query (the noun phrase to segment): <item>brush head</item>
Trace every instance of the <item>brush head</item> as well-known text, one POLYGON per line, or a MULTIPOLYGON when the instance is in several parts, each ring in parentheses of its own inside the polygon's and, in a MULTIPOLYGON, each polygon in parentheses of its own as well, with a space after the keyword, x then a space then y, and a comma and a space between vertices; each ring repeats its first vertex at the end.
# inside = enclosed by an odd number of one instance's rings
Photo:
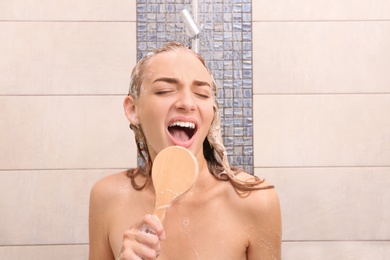
POLYGON ((183 147, 177 146, 171 146, 161 150, 153 161, 152 178, 156 194, 156 198, 154 214, 156 214, 162 221, 163 219, 167 208, 177 199, 191 189, 195 182, 198 176, 198 166, 196 158, 190 151, 183 147))

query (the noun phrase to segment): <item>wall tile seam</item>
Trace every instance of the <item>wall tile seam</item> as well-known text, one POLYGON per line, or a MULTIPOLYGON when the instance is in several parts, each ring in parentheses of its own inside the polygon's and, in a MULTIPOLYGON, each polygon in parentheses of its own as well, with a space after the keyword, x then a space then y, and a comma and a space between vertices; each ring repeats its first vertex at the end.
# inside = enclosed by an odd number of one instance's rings
POLYGON ((50 244, 51 243, 46 243, 44 244, 12 244, 6 245, 8 244, 1 244, 0 246, 0 250, 1 248, 24 247, 49 247, 66 246, 87 246, 90 244, 88 243, 62 243, 54 244, 56 243, 50 244))
POLYGON ((254 20, 251 22, 256 23, 325 23, 329 22, 330 23, 355 22, 390 22, 390 19, 344 19, 336 19, 330 20, 332 19, 327 20, 323 19, 322 21, 321 19, 315 20, 317 19, 309 20, 292 20, 294 19, 288 20, 278 20, 274 19, 276 20, 254 20))
POLYGON ((258 93, 253 93, 253 96, 327 96, 354 95, 390 95, 390 92, 351 92, 349 93, 345 92, 341 93, 336 92, 332 93, 328 92, 329 93, 312 93, 306 92, 308 93, 303 92, 289 93, 282 92, 284 93, 260 93, 256 92, 258 93))
POLYGON ((135 23, 138 21, 134 20, 37 20, 39 19, 35 20, 31 19, 32 20, 25 19, 27 20, 0 20, 0 24, 3 23, 135 23))

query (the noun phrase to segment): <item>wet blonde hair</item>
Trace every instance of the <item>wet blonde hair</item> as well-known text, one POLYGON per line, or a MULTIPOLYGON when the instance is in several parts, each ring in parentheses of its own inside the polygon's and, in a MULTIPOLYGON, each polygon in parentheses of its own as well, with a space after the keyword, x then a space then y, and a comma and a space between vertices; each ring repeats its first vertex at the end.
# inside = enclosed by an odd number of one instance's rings
MULTIPOLYGON (((144 79, 144 72, 149 63, 151 58, 161 53, 185 51, 194 55, 205 67, 209 72, 211 80, 214 116, 208 133, 203 143, 204 156, 206 160, 210 172, 218 179, 224 181, 229 181, 235 188, 239 192, 244 192, 258 189, 273 188, 270 186, 259 188, 259 184, 265 181, 255 176, 248 181, 242 181, 235 177, 241 170, 235 167, 230 166, 227 156, 227 153, 222 140, 220 125, 220 111, 217 99, 217 86, 215 81, 206 65, 204 59, 197 53, 178 42, 170 42, 162 46, 149 53, 138 62, 132 71, 129 91, 128 95, 134 98, 134 100, 138 100, 144 79)), ((140 165, 135 169, 128 171, 128 175, 131 179, 133 187, 138 190, 142 190, 150 180, 151 176, 152 162, 148 149, 146 139, 141 125, 136 125, 130 124, 130 128, 134 131, 136 144, 140 158, 142 159, 143 165, 140 165), (146 182, 139 186, 135 181, 135 177, 142 172, 146 177, 146 182)))

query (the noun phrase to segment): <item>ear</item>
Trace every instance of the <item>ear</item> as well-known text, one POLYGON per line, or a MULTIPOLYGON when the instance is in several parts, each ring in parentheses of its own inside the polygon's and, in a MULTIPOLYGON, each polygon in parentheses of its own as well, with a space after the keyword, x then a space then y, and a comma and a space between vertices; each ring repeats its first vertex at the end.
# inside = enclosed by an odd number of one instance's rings
POLYGON ((136 103, 133 97, 129 96, 127 96, 124 101, 123 106, 124 104, 124 110, 127 118, 131 124, 135 125, 139 125, 139 120, 137 111, 138 111, 136 103))

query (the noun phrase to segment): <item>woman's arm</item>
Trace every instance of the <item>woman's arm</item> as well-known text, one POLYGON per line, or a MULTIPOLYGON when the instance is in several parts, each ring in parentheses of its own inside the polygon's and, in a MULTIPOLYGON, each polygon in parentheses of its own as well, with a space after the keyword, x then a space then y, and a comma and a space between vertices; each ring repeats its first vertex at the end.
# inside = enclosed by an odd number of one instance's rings
POLYGON ((96 260, 103 259, 107 260, 114 259, 109 242, 108 236, 107 221, 107 207, 106 207, 108 200, 104 195, 106 190, 105 189, 105 185, 103 179, 97 183, 93 187, 90 194, 89 217, 89 260, 96 260))
POLYGON ((282 235, 281 214, 279 199, 275 189, 268 189, 266 190, 261 190, 253 192, 248 198, 251 199, 249 208, 250 212, 249 216, 250 226, 249 232, 250 236, 248 250, 248 259, 275 260, 281 260, 281 239, 282 235))
POLYGON ((90 242, 89 249, 89 260, 135 259, 139 258, 150 259, 156 259, 160 252, 160 240, 165 240, 165 234, 163 226, 158 218, 149 214, 144 215, 143 211, 139 212, 139 207, 134 206, 142 195, 140 190, 132 194, 133 190, 122 183, 129 183, 127 177, 122 173, 118 173, 104 178, 97 182, 92 189, 90 196, 89 231, 90 242))

